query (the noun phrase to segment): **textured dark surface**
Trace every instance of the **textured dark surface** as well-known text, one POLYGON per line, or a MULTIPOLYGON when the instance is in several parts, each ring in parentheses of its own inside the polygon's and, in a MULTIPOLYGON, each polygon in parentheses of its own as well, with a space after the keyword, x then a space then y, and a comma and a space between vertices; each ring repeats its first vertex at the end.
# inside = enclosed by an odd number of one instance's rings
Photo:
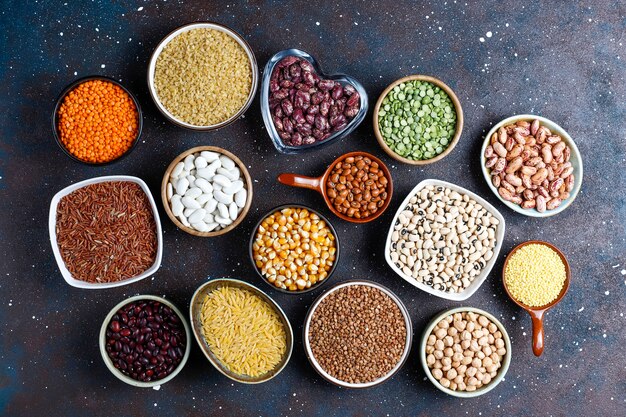
POLYGON ((626 362, 623 355, 626 303, 626 212, 624 195, 626 180, 626 82, 624 77, 626 10, 618 1, 470 2, 448 0, 428 2, 349 3, 314 6, 313 2, 251 2, 245 5, 219 2, 7 2, 0 13, 0 252, 0 416, 154 415, 472 415, 559 416, 626 415, 626 362), (263 127, 257 98, 242 120, 215 133, 188 132, 165 121, 150 99, 145 80, 147 61, 157 42, 174 27, 196 20, 214 20, 232 26, 250 42, 261 66, 278 50, 296 46, 316 55, 326 72, 341 71, 356 76, 368 90, 371 105, 390 81, 413 72, 439 76, 455 90, 464 107, 465 127, 459 144, 445 160, 421 169, 395 164, 377 145, 371 127, 371 114, 352 136, 313 154, 287 157, 276 153, 263 127), (252 208, 244 222, 230 234, 214 239, 196 238, 177 230, 161 208, 165 245, 162 267, 154 277, 126 287, 101 291, 78 290, 65 284, 52 257, 47 227, 50 198, 63 187, 82 179, 111 174, 137 175, 146 181, 157 198, 162 174, 174 156, 194 145, 218 145, 236 153, 250 168, 256 190, 252 208), (410 309, 416 338, 409 360, 400 373, 382 386, 362 391, 341 390, 323 381, 308 364, 301 343, 301 326, 308 307, 320 291, 298 296, 273 292, 253 272, 245 248, 254 223, 272 206, 291 202, 306 203, 330 216, 344 244, 341 262, 330 284, 353 278, 373 279, 395 291, 410 309), (185 311, 193 292, 208 277, 239 277, 265 289, 286 311, 298 336, 290 364, 275 380, 255 387, 236 384, 217 373, 194 345, 189 362, 180 375, 157 391, 136 389, 119 382, 105 368, 98 349, 97 334, 104 316, 118 301, 138 293, 165 295, 185 311), (397 278, 383 260, 383 238, 398 204, 415 184, 425 178, 443 179, 471 189, 493 203, 507 218, 506 238, 497 265, 482 288, 465 303, 454 303, 427 295, 397 278), (482 180, 478 163, 481 140, 490 126, 503 118, 518 113, 536 113, 554 120, 571 133, 582 153, 586 171, 581 192, 573 205, 559 216, 545 220, 523 217, 501 205, 482 180), (417 346, 425 325, 436 312, 464 304, 485 309, 501 319, 513 339, 513 360, 505 381, 481 399, 459 400, 438 392, 426 378, 420 366, 417 346), (110 166, 95 169, 74 163, 55 146, 49 118, 56 96, 72 79, 93 74, 112 75, 137 94, 145 115, 144 134, 130 157, 110 166), (278 172, 293 171, 318 176, 337 155, 352 150, 372 151, 390 165, 396 189, 389 211, 374 223, 356 226, 333 217, 316 193, 283 187, 274 180, 278 172), (556 244, 568 256, 573 272, 571 289, 562 303, 546 316, 546 351, 540 359, 531 354, 529 317, 504 296, 499 272, 505 255, 519 242, 540 238, 556 244))

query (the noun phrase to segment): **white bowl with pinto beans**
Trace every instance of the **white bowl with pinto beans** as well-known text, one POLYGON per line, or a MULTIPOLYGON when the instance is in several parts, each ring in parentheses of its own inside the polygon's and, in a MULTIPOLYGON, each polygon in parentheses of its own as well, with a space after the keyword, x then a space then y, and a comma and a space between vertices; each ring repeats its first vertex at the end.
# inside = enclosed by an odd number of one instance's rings
POLYGON ((441 391, 452 396, 463 398, 478 397, 492 390, 502 381, 508 370, 512 355, 510 338, 502 323, 489 313, 483 310, 471 307, 459 307, 444 311, 433 318, 423 333, 420 346, 420 360, 424 371, 429 380, 441 391))
POLYGON ((525 114, 507 118, 498 123, 489 131, 482 146, 480 159, 483 175, 488 185, 497 197, 508 207, 521 214, 532 217, 547 217, 555 215, 566 209, 575 199, 581 187, 583 175, 583 167, 581 155, 571 136, 561 127, 552 121, 543 117, 529 114, 525 114))

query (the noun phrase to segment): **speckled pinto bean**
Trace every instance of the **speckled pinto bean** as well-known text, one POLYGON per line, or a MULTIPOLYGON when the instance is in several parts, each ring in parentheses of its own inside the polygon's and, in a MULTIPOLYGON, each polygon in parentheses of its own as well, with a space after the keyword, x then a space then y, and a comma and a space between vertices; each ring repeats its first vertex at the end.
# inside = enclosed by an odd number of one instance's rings
POLYGON ((347 157, 335 165, 326 182, 326 193, 331 203, 337 211, 351 218, 363 219, 373 215, 382 207, 389 196, 388 190, 389 180, 377 162, 366 156, 358 155, 347 157))
POLYGON ((423 188, 410 198, 409 202, 399 214, 392 233, 389 257, 395 265, 404 275, 439 291, 458 293, 469 287, 493 257, 499 220, 484 207, 468 196, 445 187, 431 185, 423 188))
POLYGON ((360 95, 352 85, 343 85, 336 81, 321 79, 312 66, 307 60, 293 56, 284 57, 275 67, 270 80, 269 105, 274 125, 280 137, 285 144, 291 146, 297 146, 306 145, 325 140, 334 133, 345 129, 350 121, 358 114, 360 107, 360 95))
POLYGON ((546 127, 541 125, 537 118, 531 122, 521 121, 500 128, 490 139, 490 144, 485 150, 485 167, 490 171, 492 183, 498 190, 499 195, 505 200, 521 206, 526 209, 534 209, 540 212, 557 208, 569 197, 574 185, 574 169, 569 161, 571 154, 571 149, 559 135, 555 135, 546 127), (543 193, 540 188, 548 189, 550 193, 543 193))
POLYGON ((506 344, 502 334, 497 325, 485 316, 472 312, 460 312, 448 316, 437 323, 427 340, 426 347, 426 362, 433 376, 443 387, 456 391, 474 391, 489 384, 495 378, 507 352, 506 344))
POLYGON ((171 374, 178 366, 183 358, 187 341, 183 323, 176 313, 169 307, 158 301, 150 300, 143 300, 127 304, 114 314, 106 332, 106 350, 115 367, 124 374, 136 380, 146 382, 160 380, 171 374))

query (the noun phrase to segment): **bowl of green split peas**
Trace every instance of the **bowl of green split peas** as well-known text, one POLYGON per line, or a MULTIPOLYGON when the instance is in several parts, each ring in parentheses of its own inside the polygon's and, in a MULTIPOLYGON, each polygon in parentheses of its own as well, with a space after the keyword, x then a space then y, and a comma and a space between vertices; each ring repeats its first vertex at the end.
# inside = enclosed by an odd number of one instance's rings
POLYGON ((380 96, 374 109, 373 123, 375 135, 380 145, 389 156, 401 162, 414 165, 423 165, 435 162, 449 154, 459 141, 463 126, 463 114, 460 102, 454 92, 442 81, 426 75, 411 75, 397 80, 388 86, 380 96))

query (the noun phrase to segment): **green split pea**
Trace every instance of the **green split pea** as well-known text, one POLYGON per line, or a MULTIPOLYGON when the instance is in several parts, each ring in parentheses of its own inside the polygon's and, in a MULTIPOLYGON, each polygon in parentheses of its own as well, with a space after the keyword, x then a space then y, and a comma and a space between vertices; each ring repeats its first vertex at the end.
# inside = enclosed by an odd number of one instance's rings
POLYGON ((396 86, 386 95, 381 104, 378 115, 379 130, 386 144, 397 154, 408 159, 417 160, 425 160, 433 158, 443 152, 449 145, 455 133, 457 116, 452 101, 446 92, 439 87, 429 82, 415 80, 402 83, 396 86))

